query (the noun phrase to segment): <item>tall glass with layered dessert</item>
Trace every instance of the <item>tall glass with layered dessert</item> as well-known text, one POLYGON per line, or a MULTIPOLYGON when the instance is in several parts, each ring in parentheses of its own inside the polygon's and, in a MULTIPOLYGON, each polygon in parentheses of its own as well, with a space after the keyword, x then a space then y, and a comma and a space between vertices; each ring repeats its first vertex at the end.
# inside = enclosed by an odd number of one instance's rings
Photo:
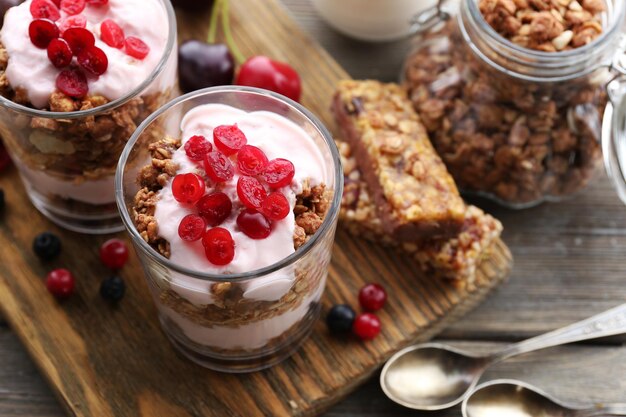
POLYGON ((217 370, 240 372, 268 367, 289 356, 307 336, 320 310, 319 300, 324 289, 342 193, 343 177, 338 151, 328 131, 315 117, 296 102, 264 90, 240 87, 216 87, 184 96, 168 104, 147 119, 133 136, 122 155, 116 178, 117 201, 124 221, 144 267, 164 331, 176 348, 195 362, 217 370))
POLYGON ((0 34, 0 133, 19 171, 31 201, 45 215, 57 224, 71 230, 87 233, 105 233, 123 229, 115 204, 114 175, 120 154, 137 126, 150 114, 169 100, 175 87, 177 65, 175 16, 169 0, 104 0, 96 2, 55 2, 48 0, 28 0, 7 12, 0 34))

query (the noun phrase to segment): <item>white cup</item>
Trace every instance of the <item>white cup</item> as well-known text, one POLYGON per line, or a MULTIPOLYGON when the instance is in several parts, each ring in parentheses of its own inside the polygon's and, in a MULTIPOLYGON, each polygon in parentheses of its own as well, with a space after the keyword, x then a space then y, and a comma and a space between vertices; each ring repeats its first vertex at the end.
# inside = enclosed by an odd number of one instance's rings
POLYGON ((423 10, 436 5, 437 0, 312 0, 313 5, 324 20, 331 26, 340 32, 357 39, 369 41, 387 41, 400 39, 407 36, 411 33, 411 18, 423 10))

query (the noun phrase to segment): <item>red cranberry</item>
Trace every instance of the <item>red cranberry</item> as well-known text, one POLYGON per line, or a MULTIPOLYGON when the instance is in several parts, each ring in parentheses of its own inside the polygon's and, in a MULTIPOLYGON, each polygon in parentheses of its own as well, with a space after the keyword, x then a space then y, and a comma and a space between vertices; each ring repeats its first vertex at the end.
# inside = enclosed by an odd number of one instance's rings
POLYGON ((107 5, 109 2, 109 0, 87 0, 87 3, 91 6, 97 6, 95 7, 107 5))
POLYGON ((371 313, 364 313, 357 316, 353 324, 353 328, 352 329, 354 334, 363 340, 370 340, 375 338, 379 334, 381 329, 381 325, 380 321, 377 316, 371 313))
POLYGON ((191 214, 184 217, 181 221, 179 225, 178 232, 179 237, 183 240, 189 242, 197 241, 202 238, 206 228, 206 224, 204 219, 196 214, 191 214))
POLYGON ((58 299, 66 299, 74 293, 75 284, 75 280, 71 272, 66 269, 56 269, 47 274, 46 280, 46 286, 49 292, 58 299))
POLYGON ((256 178, 247 176, 242 176, 238 178, 237 187, 237 194, 242 203, 248 208, 255 210, 259 210, 263 202, 267 196, 267 193, 263 186, 256 178))
POLYGON ((85 16, 81 15, 74 16, 70 16, 65 19, 60 26, 60 32, 63 33, 67 30, 71 28, 86 28, 87 21, 85 16))
POLYGON ((237 218, 237 224, 242 232, 252 239, 258 240, 267 238, 271 232, 271 222, 262 214, 253 210, 247 209, 242 211, 237 218))
POLYGON ((273 188, 281 188, 290 185, 295 173, 295 168, 292 162, 285 159, 277 158, 269 162, 262 176, 262 177, 269 186, 273 188))
POLYGON ((227 265, 233 260, 235 253, 235 244, 230 232, 226 229, 219 227, 218 227, 207 230, 202 239, 202 243, 205 249, 205 254, 207 258, 212 264, 220 266, 227 265))
POLYGON ((255 176, 264 171, 268 163, 268 159, 264 152, 260 148, 249 145, 245 145, 238 151, 237 162, 239 171, 244 175, 255 176))
POLYGON ((125 242, 119 239, 114 238, 107 241, 100 247, 100 258, 103 264, 109 268, 114 269, 120 269, 125 265, 129 257, 129 251, 125 242))
POLYGON ((172 183, 172 192, 174 197, 178 202, 188 204, 195 204, 205 193, 205 183, 202 177, 193 173, 188 173, 186 174, 180 174, 175 176, 172 183))
POLYGON ((62 68, 66 67, 70 65, 73 57, 71 49, 68 44, 65 40, 61 38, 57 38, 52 40, 48 46, 47 50, 47 54, 49 59, 53 65, 57 68, 62 68))
POLYGON ((108 67, 108 59, 106 55, 103 50, 95 46, 90 46, 82 50, 78 55, 78 61, 79 65, 89 73, 93 75, 97 76, 101 75, 105 73, 108 67))
POLYGON ((125 35, 123 29, 116 23, 112 19, 107 19, 102 22, 101 27, 101 37, 102 41, 113 48, 122 49, 125 43, 125 35))
POLYGON ((71 48, 74 55, 78 56, 77 55, 85 49, 95 45, 95 38, 93 34, 88 30, 84 28, 70 28, 61 35, 67 41, 71 48))
POLYGON ((289 215, 290 209, 290 205, 286 197, 282 193, 278 192, 273 192, 264 199, 262 203, 261 212, 267 217, 272 220, 278 221, 283 219, 289 215))
POLYGON ((59 37, 59 29, 53 21, 46 19, 34 19, 29 26, 29 36, 32 43, 37 47, 43 49, 47 48, 51 41, 59 37))
POLYGON ((137 59, 142 60, 149 54, 150 50, 149 46, 139 38, 130 36, 125 39, 126 54, 132 57, 137 59))
POLYGON ((276 61, 264 56, 256 56, 247 60, 240 68, 235 81, 235 85, 241 85, 262 88, 273 91, 286 96, 298 102, 301 95, 301 81, 297 72, 289 65, 285 63, 276 61))
POLYGON ((52 1, 48 0, 33 0, 30 6, 30 12, 34 19, 48 19, 52 21, 56 21, 60 19, 61 15, 58 7, 52 1))
POLYGON ((214 227, 219 225, 230 216, 232 209, 232 203, 229 197, 224 192, 215 192, 201 198, 196 205, 200 215, 203 217, 209 226, 214 227))
POLYGON ((190 160, 198 162, 203 161, 205 157, 208 153, 212 151, 212 147, 211 143, 207 141, 205 137, 200 135, 195 135, 188 139, 185 144, 184 147, 186 154, 190 160))
POLYGON ((56 87, 67 96, 75 98, 82 98, 88 93, 88 82, 84 73, 80 70, 76 68, 64 70, 57 76, 56 83, 56 87))
POLYGON ((247 139, 244 133, 235 125, 222 125, 216 127, 213 132, 214 143, 217 148, 227 156, 233 155, 247 143, 247 139))
POLYGON ((205 155, 204 163, 205 171, 211 180, 218 183, 227 181, 233 178, 234 174, 234 168, 231 161, 226 156, 220 152, 213 151, 205 155))
POLYGON ((82 12, 85 8, 86 4, 85 0, 60 0, 60 9, 70 15, 76 15, 82 12))
POLYGON ((364 310, 371 311, 376 311, 382 309, 384 306, 387 298, 387 294, 382 286, 378 284, 368 284, 361 289, 359 293, 359 302, 361 306, 364 310))

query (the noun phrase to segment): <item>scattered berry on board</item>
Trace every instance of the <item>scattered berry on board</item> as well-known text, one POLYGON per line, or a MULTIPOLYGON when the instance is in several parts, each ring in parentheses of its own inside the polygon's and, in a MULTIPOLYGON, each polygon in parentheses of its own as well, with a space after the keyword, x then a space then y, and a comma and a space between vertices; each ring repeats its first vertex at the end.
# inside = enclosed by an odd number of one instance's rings
POLYGON ((382 286, 378 284, 368 284, 361 289, 359 293, 359 302, 362 308, 367 311, 373 312, 381 309, 384 307, 387 297, 386 292, 382 286))
POLYGON ((356 314, 354 310, 349 306, 341 303, 340 305, 336 305, 331 308, 326 317, 326 322, 328 327, 331 332, 339 334, 344 334, 349 333, 352 329, 356 314))
POLYGON ((102 298, 108 301, 113 302, 117 302, 121 300, 124 296, 126 289, 126 285, 124 280, 120 276, 114 275, 102 281, 99 292, 102 298))
POLYGON ((69 297, 73 294, 75 286, 75 279, 69 270, 65 269, 56 269, 47 274, 46 280, 46 286, 49 292, 58 299, 64 299, 69 297))
POLYGON ((59 256, 61 252, 62 246, 61 241, 58 236, 50 232, 43 232, 38 235, 34 238, 32 247, 34 252, 40 259, 45 261, 49 261, 59 256))
POLYGON ((103 264, 109 268, 114 269, 120 269, 125 265, 129 257, 129 251, 125 242, 119 239, 114 238, 107 241, 100 247, 100 258, 103 264))
POLYGON ((354 321, 352 330, 354 334, 358 337, 363 340, 372 340, 379 334, 381 329, 381 325, 380 321, 377 316, 371 313, 362 313, 357 316, 354 321))

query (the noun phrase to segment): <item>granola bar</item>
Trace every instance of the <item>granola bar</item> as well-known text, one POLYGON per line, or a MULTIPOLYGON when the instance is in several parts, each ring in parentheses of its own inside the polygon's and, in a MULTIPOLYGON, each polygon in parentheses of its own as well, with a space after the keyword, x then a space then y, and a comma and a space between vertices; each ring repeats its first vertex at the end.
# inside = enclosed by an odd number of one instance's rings
POLYGON ((385 231, 400 240, 410 242, 420 238, 449 237, 458 233, 464 222, 465 207, 453 179, 432 146, 424 128, 406 96, 405 90, 394 84, 383 84, 376 81, 348 81, 340 82, 333 104, 334 113, 346 139, 353 147, 355 157, 362 169, 363 177, 372 193, 372 198, 378 208, 378 213, 385 231))
POLYGON ((476 207, 469 205, 465 211, 463 227, 456 236, 446 239, 433 239, 416 242, 399 242, 384 231, 373 200, 370 195, 367 184, 363 181, 362 176, 349 144, 345 142, 337 142, 341 155, 345 178, 344 192, 340 214, 340 224, 353 234, 384 245, 400 249, 413 257, 425 273, 441 278, 470 284, 475 281, 478 264, 488 255, 494 241, 502 233, 502 226, 500 222, 476 207))

